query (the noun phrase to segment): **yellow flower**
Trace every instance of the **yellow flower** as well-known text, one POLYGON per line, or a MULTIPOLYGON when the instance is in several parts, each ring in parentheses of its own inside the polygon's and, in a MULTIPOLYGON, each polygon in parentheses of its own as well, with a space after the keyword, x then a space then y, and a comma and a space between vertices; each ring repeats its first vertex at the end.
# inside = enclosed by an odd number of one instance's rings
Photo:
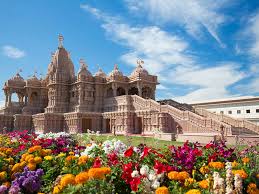
POLYGON ((34 158, 34 162, 37 164, 43 163, 42 162, 42 158, 38 156, 34 158))
POLYGON ((61 193, 62 190, 60 186, 55 186, 53 190, 53 194, 57 194, 61 193))
POLYGON ((6 171, 2 171, 1 173, 0 171, 0 179, 1 181, 5 180, 7 176, 7 172, 6 171))
POLYGON ((179 172, 178 176, 178 180, 182 180, 182 181, 190 177, 189 173, 185 171, 181 171, 183 172, 179 172))
POLYGON ((162 187, 158 187, 155 192, 155 194, 169 194, 169 191, 167 187, 163 186, 162 187))
POLYGON ((192 189, 187 192, 185 193, 188 194, 201 194, 200 190, 196 189, 192 189))
POLYGON ((62 189, 63 188, 67 186, 67 185, 71 185, 75 184, 75 176, 72 174, 68 174, 64 175, 61 179, 60 184, 62 189))
POLYGON ((75 179, 75 183, 78 184, 84 184, 86 181, 87 183, 87 181, 89 177, 87 172, 83 172, 79 173, 78 175, 76 175, 75 179))
POLYGON ((52 152, 52 150, 50 149, 42 149, 41 152, 41 156, 43 156, 43 157, 51 154, 52 152))
POLYGON ((250 183, 247 188, 247 193, 250 194, 258 194, 259 193, 259 189, 257 187, 255 183, 250 183))
POLYGON ((12 168, 12 170, 10 171, 14 172, 18 172, 19 171, 21 167, 20 163, 16 163, 12 168))
POLYGON ((209 173, 209 167, 207 166, 203 166, 198 170, 202 173, 200 174, 204 174, 202 175, 209 173))
POLYGON ((28 167, 30 171, 34 171, 36 168, 36 164, 34 163, 30 163, 26 166, 28 167))
POLYGON ((168 178, 171 180, 178 180, 178 172, 176 171, 172 171, 168 173, 168 178))
POLYGON ((72 152, 69 152, 69 155, 74 155, 74 152, 70 151, 72 152))
POLYGON ((85 164, 87 162, 88 158, 87 156, 80 156, 78 160, 78 165, 85 164))
POLYGON ((62 152, 59 154, 58 153, 58 157, 62 157, 67 155, 66 154, 62 152))
POLYGON ((248 176, 246 172, 242 169, 240 170, 233 170, 232 172, 234 175, 239 174, 242 179, 246 179, 248 176))
POLYGON ((44 159, 49 161, 53 159, 53 157, 51 156, 45 156, 44 159))
POLYGON ((200 188, 205 189, 207 189, 209 186, 209 182, 207 180, 203 180, 199 182, 198 183, 200 188))
POLYGON ((185 185, 187 187, 191 185, 196 182, 196 180, 192 178, 188 178, 186 179, 185 180, 184 186, 185 185))
POLYGON ((211 167, 217 169, 223 169, 224 167, 224 163, 220 162, 211 162, 209 163, 209 167, 211 167))
POLYGON ((249 163, 250 159, 247 157, 243 158, 242 157, 242 162, 245 164, 249 163))
POLYGON ((11 185, 11 183, 7 181, 2 184, 9 188, 11 185))
POLYGON ((232 168, 234 168, 238 166, 240 164, 235 161, 233 162, 232 163, 232 168))
POLYGON ((25 157, 25 161, 27 162, 32 158, 34 158, 34 155, 30 154, 25 157))
POLYGON ((34 158, 31 158, 27 161, 30 163, 35 163, 34 158))

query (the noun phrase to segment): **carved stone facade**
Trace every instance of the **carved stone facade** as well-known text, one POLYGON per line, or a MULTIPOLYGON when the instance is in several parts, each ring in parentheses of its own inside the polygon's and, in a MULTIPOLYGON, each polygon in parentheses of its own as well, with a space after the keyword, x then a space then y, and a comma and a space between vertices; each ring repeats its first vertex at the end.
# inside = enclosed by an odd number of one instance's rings
MULTIPOLYGON (((159 129, 162 133, 219 133, 223 125, 225 135, 232 133, 233 125, 214 116, 207 114, 203 116, 187 110, 181 110, 168 104, 161 104, 155 101, 155 96, 157 81, 157 76, 151 75, 143 68, 143 61, 138 60, 138 65, 129 76, 124 76, 116 64, 111 72, 108 76, 100 69, 93 75, 89 71, 85 62, 80 59, 80 68, 77 74, 74 73, 74 65, 70 57, 70 53, 66 51, 63 45, 63 37, 59 35, 59 45, 57 50, 52 55, 47 74, 44 78, 38 79, 35 75, 25 81, 18 72, 13 78, 6 81, 3 89, 6 97, 5 105, 0 111, 0 129, 6 128, 10 131, 28 129, 40 133, 65 131, 72 133, 86 133, 88 129, 104 133, 125 134, 153 134, 155 130, 159 129), (13 94, 17 94, 18 103, 12 101, 13 94)), ((246 125, 249 130, 258 133, 258 128, 246 125)))

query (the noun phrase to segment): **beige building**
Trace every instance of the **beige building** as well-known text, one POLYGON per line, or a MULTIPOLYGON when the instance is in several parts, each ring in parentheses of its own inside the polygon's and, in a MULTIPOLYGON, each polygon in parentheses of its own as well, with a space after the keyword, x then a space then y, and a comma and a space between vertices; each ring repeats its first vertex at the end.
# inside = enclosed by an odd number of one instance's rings
POLYGON ((56 51, 52 56, 51 61, 48 67, 47 75, 42 79, 37 78, 35 75, 25 81, 18 72, 14 77, 5 82, 3 89, 6 97, 5 105, 0 111, 0 129, 17 130, 31 129, 38 133, 55 132, 64 131, 72 133, 80 133, 85 132, 89 129, 105 133, 128 134, 152 134, 159 129, 162 135, 187 134, 215 134, 234 135, 239 127, 239 133, 259 134, 259 128, 247 121, 240 121, 212 113, 203 109, 197 114, 194 110, 180 109, 172 103, 168 104, 160 103, 155 101, 156 86, 158 83, 157 76, 149 74, 142 66, 143 62, 139 59, 137 66, 129 76, 125 76, 116 64, 108 76, 100 69, 93 75, 88 69, 84 61, 80 60, 80 69, 76 75, 74 71, 74 65, 69 54, 63 46, 63 37, 59 35, 59 45, 56 51), (13 102, 12 97, 16 93, 18 97, 18 102, 13 102))
POLYGON ((227 115, 234 118, 243 119, 253 122, 258 125, 259 125, 259 97, 250 96, 246 96, 244 97, 239 97, 224 99, 213 100, 201 102, 193 104, 192 105, 193 107, 198 108, 202 108, 214 113, 227 115))

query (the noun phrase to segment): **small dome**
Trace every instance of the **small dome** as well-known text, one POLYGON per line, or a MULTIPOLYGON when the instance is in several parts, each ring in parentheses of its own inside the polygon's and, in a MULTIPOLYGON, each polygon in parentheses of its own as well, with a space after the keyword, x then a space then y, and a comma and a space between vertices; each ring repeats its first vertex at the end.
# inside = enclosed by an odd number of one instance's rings
POLYGON ((116 63, 113 70, 109 75, 109 77, 115 77, 120 76, 118 77, 123 77, 123 75, 121 71, 120 72, 116 63))
POLYGON ((40 80, 35 76, 37 75, 33 75, 32 77, 27 80, 33 82, 38 82, 40 80))
POLYGON ((81 66, 78 72, 78 78, 79 76, 92 77, 92 73, 91 75, 90 71, 88 71, 87 66, 83 60, 81 58, 80 61, 81 66))
POLYGON ((148 71, 143 68, 141 64, 145 63, 141 60, 139 60, 137 61, 138 65, 135 69, 131 74, 130 77, 133 77, 141 75, 142 76, 148 76, 149 75, 148 71))
POLYGON ((101 68, 99 68, 95 75, 97 77, 99 77, 106 78, 106 74, 103 72, 101 68))
POLYGON ((11 80, 15 81, 19 81, 23 82, 24 80, 20 75, 18 72, 14 77, 11 78, 11 80))

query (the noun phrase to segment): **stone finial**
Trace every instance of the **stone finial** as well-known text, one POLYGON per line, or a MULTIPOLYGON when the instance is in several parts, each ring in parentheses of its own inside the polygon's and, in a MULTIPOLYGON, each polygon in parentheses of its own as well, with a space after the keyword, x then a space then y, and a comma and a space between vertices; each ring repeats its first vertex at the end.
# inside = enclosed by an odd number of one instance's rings
POLYGON ((63 46, 64 37, 60 34, 59 34, 58 38, 59 44, 59 48, 62 48, 63 46))
POLYGON ((84 59, 81 58, 79 61, 79 63, 82 69, 83 68, 87 68, 87 66, 84 60, 84 59))
POLYGON ((144 61, 140 59, 138 59, 137 62, 138 66, 141 66, 141 68, 143 63, 144 65, 144 61))

